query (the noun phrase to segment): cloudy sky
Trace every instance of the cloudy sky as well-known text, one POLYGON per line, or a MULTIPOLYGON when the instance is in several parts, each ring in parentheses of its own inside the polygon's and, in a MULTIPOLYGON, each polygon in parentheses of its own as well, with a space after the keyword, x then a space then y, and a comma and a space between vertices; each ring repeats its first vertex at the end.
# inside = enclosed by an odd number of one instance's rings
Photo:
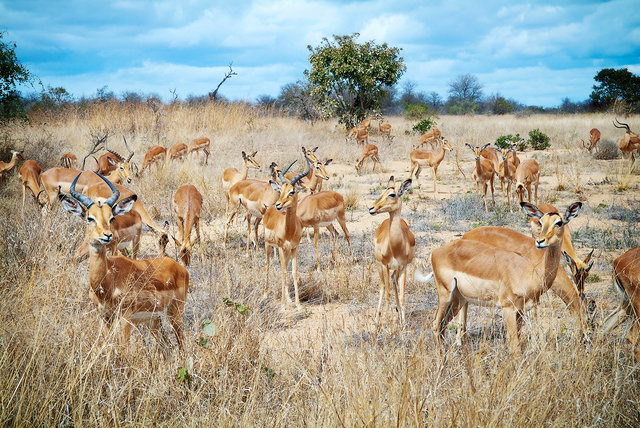
POLYGON ((567 96, 574 101, 586 100, 594 85, 593 76, 603 67, 625 68, 640 75, 640 2, 636 0, 598 1, 446 1, 432 0, 400 1, 378 0, 371 1, 289 0, 261 1, 174 0, 160 1, 115 0, 110 1, 67 0, 0 0, 0 30, 6 32, 5 41, 16 41, 18 58, 46 85, 64 87, 75 96, 94 95, 97 89, 106 86, 117 94, 126 91, 154 93, 168 100, 174 88, 180 97, 205 94, 215 88, 232 62, 237 75, 226 82, 219 91, 228 98, 252 100, 263 94, 277 96, 284 84, 296 81, 309 66, 307 45, 317 46, 323 37, 359 32, 361 41, 372 40, 401 48, 407 69, 402 81, 413 81, 418 91, 435 91, 446 99, 449 83, 460 74, 471 73, 478 77, 486 94, 497 93, 530 105, 556 106, 567 96))

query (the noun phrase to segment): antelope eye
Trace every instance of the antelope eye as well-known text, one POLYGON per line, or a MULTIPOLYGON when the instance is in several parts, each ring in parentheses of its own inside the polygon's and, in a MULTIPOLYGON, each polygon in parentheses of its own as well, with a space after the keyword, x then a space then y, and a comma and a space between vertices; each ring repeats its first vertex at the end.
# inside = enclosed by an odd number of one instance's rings
POLYGON ((388 197, 393 198, 397 197, 396 196, 396 194, 394 193, 390 193, 388 196, 388 197))
POLYGON ((88 218, 87 216, 87 221, 91 222, 95 222, 95 218, 90 216, 88 218))
POLYGON ((124 169, 121 165, 120 168, 119 166, 120 170, 124 170, 124 169))

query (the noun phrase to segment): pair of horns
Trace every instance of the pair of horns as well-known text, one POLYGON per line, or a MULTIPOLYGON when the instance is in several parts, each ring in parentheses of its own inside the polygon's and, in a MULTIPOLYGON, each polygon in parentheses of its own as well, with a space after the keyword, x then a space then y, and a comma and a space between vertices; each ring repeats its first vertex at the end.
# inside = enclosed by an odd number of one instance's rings
MULTIPOLYGON (((123 161, 126 159, 125 158, 113 150, 109 149, 108 146, 108 140, 105 140, 105 150, 106 150, 116 156, 121 160, 119 161, 123 161)), ((130 149, 128 145, 125 137, 123 135, 124 142, 127 149, 130 153, 128 158, 125 160, 129 163, 135 153, 130 149)))
MULTIPOLYGON (((70 190, 70 195, 83 205, 85 206, 85 209, 89 209, 94 203, 92 199, 85 195, 76 191, 76 184, 79 178, 82 173, 76 176, 71 185, 70 190)), ((120 197, 120 193, 113 183, 112 183, 105 177, 97 172, 93 172, 98 176, 107 183, 113 194, 104 202, 112 208, 119 198, 120 197)))
MULTIPOLYGON (((308 174, 310 170, 310 162, 307 156, 305 156, 305 158, 307 165, 306 171, 294 177, 294 179, 289 182, 292 186, 296 186, 295 185, 300 179, 308 174)), ((278 176, 282 183, 288 182, 284 176, 295 162, 298 160, 294 160, 294 161, 290 163, 288 167, 283 170, 284 171, 279 172, 278 176)))

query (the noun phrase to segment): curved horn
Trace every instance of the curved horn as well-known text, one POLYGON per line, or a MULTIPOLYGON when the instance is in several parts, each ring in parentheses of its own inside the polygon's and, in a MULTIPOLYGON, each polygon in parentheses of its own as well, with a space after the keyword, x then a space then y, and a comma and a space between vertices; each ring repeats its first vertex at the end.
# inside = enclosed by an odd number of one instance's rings
POLYGON ((80 202, 80 203, 84 205, 86 209, 90 208, 94 203, 90 198, 85 195, 81 193, 76 192, 75 187, 76 189, 76 184, 82 172, 75 177, 70 187, 70 195, 80 202))
POLYGON ((106 204, 113 208, 114 204, 116 203, 120 196, 120 193, 113 183, 111 182, 105 177, 99 173, 94 173, 99 176, 103 181, 105 181, 111 190, 112 191, 112 195, 106 200, 105 199, 105 204, 106 204))
POLYGON ((290 183, 292 186, 296 184, 299 180, 308 174, 310 170, 310 163, 309 159, 305 156, 306 162, 307 162, 307 166, 306 171, 296 176, 290 183))
POLYGON ((631 132, 628 124, 620 122, 616 117, 615 121, 619 124, 624 126, 617 126, 615 122, 612 122, 615 127, 620 129, 625 128, 629 132, 631 132))
POLYGON ((129 157, 127 158, 127 162, 131 162, 130 161, 134 154, 134 151, 131 151, 131 150, 128 145, 125 137, 123 135, 124 142, 127 149, 130 153, 129 157))
POLYGON ((105 139, 105 150, 106 150, 119 158, 120 162, 121 161, 125 159, 119 154, 113 150, 109 149, 108 146, 108 139, 105 139))
POLYGON ((278 177, 280 178, 281 182, 281 183, 285 183, 288 181, 284 178, 284 174, 286 174, 291 167, 297 160, 295 160, 289 164, 289 166, 282 171, 279 172, 278 177))
POLYGON ((91 158, 92 156, 96 162, 96 168, 98 168, 94 171, 92 172, 96 172, 96 173, 100 171, 100 165, 98 159, 94 156, 92 154, 91 158))

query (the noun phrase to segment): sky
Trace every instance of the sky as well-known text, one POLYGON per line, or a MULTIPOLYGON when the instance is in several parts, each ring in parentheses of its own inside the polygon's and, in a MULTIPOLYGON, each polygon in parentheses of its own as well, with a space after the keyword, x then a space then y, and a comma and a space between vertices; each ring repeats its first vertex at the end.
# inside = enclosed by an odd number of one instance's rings
POLYGON ((5 32, 4 41, 15 41, 17 58, 46 86, 63 87, 75 97, 94 96, 99 88, 106 86, 117 95, 127 91, 158 95, 165 100, 171 100, 173 89, 182 100, 191 95, 205 95, 216 87, 232 64, 236 74, 222 85, 220 93, 230 100, 253 100, 262 95, 278 96, 283 85, 299 80, 309 66, 307 45, 318 46, 324 37, 360 32, 359 42, 373 41, 399 47, 407 69, 399 84, 400 91, 406 82, 415 83, 415 90, 427 93, 434 91, 446 100, 450 82, 460 75, 469 73, 477 76, 485 95, 499 94, 525 104, 549 107, 560 105, 564 97, 578 102, 587 99, 595 82, 593 78, 601 68, 625 68, 640 75, 640 0, 592 1, 469 1, 449 0, 391 1, 387 0, 359 1, 300 0, 250 1, 185 0, 151 1, 115 0, 101 1, 79 0, 0 0, 0 30, 5 32))

